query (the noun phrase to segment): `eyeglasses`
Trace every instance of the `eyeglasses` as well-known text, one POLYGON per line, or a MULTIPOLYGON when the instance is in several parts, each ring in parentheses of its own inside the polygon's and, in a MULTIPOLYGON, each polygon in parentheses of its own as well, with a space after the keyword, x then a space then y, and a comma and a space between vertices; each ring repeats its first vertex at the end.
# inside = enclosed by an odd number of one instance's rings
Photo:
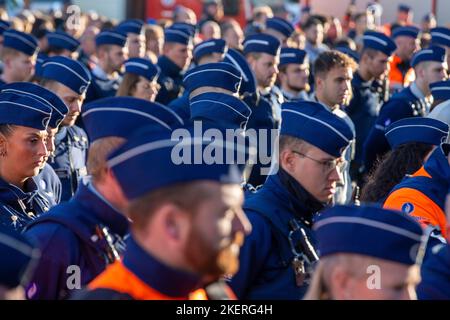
POLYGON ((292 152, 301 156, 309 159, 321 165, 323 169, 323 173, 326 174, 330 174, 334 169, 338 168, 338 171, 341 173, 345 167, 347 161, 340 158, 329 160, 321 161, 323 160, 318 160, 300 152, 293 150, 291 150, 292 152))

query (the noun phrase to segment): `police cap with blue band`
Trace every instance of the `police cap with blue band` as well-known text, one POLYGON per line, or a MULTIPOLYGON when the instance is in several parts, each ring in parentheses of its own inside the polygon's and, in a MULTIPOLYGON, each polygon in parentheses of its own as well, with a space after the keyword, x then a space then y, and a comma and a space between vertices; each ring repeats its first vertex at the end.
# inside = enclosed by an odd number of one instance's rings
POLYGON ((192 42, 192 37, 190 33, 187 31, 183 29, 178 29, 171 26, 171 27, 166 28, 164 31, 164 39, 165 43, 177 43, 185 45, 187 45, 192 42))
POLYGON ((243 44, 244 48, 244 55, 247 55, 249 53, 264 53, 275 56, 279 54, 281 45, 280 41, 276 38, 270 35, 266 34, 255 34, 250 36, 246 37, 243 44))
POLYGON ((357 254, 410 265, 415 264, 418 259, 418 251, 422 243, 423 232, 421 226, 412 218, 401 212, 383 209, 379 207, 366 205, 367 206, 335 206, 322 212, 313 226, 318 244, 319 257, 324 257, 335 254, 343 253, 357 254))
POLYGON ((363 48, 370 48, 381 52, 387 55, 387 56, 391 56, 396 49, 396 45, 393 40, 384 34, 379 32, 373 31, 366 31, 363 36, 363 48))
POLYGON ((415 39, 418 38, 420 31, 420 29, 414 26, 403 26, 395 29, 392 34, 392 38, 394 38, 394 39, 399 36, 405 36, 410 37, 415 39))
POLYGON ((431 38, 431 43, 434 45, 438 45, 450 47, 450 29, 445 27, 437 27, 430 30, 431 38))
POLYGON ((125 73, 130 73, 138 75, 143 77, 150 81, 154 80, 160 75, 160 70, 158 66, 152 63, 149 59, 141 58, 131 58, 124 63, 125 69, 125 73))
POLYGON ((11 25, 12 24, 8 21, 2 20, 0 20, 0 35, 4 35, 3 34, 6 30, 10 29, 11 25))
POLYGON ((34 98, 26 95, 22 95, 10 92, 0 92, 0 124, 4 124, 15 125, 33 128, 39 130, 46 130, 51 116, 52 110, 48 105, 40 102, 34 98))
POLYGON ((116 30, 124 34, 129 34, 127 33, 136 34, 142 34, 145 22, 139 19, 130 19, 122 22, 116 27, 116 30))
POLYGON ((291 23, 284 19, 279 17, 273 17, 266 20, 266 28, 268 29, 272 29, 279 32, 285 36, 285 37, 289 38, 295 30, 291 23))
POLYGON ((3 47, 13 49, 23 53, 29 56, 34 55, 39 49, 38 44, 38 40, 33 36, 29 34, 15 30, 9 29, 3 33, 4 40, 3 41, 3 47))
POLYGON ((97 47, 103 45, 116 45, 122 47, 126 46, 127 40, 127 35, 119 31, 115 30, 108 30, 102 32, 97 35, 95 40, 96 44, 97 47))
POLYGON ((91 81, 91 77, 90 73, 84 65, 79 62, 67 57, 61 56, 55 56, 46 60, 43 64, 42 78, 53 80, 62 84, 69 88, 78 94, 82 94, 85 93, 89 86, 91 81))
POLYGON ((434 82, 429 85, 431 93, 433 97, 434 101, 441 100, 446 100, 450 99, 450 80, 444 80, 446 81, 442 81, 434 82))
POLYGON ((85 128, 91 142, 93 142, 99 139, 112 136, 126 138, 130 136, 132 132, 141 127, 152 125, 160 127, 163 130, 171 131, 172 127, 178 126, 175 116, 160 104, 141 99, 130 97, 107 97, 109 98, 98 99, 83 106, 83 111, 82 115, 85 128))
POLYGON ((56 30, 58 31, 48 33, 47 36, 49 46, 56 48, 59 48, 68 50, 71 52, 75 52, 80 46, 80 42, 76 39, 67 33, 59 30, 56 30))
POLYGON ((354 138, 351 128, 343 120, 327 110, 319 103, 307 101, 297 101, 295 102, 287 102, 282 104, 282 119, 280 131, 280 135, 286 135, 303 140, 309 143, 334 157, 341 157, 344 150, 351 142, 354 138))
POLYGON ((419 63, 427 61, 431 61, 440 62, 442 63, 446 61, 446 53, 444 48, 437 46, 431 46, 429 47, 421 50, 415 53, 411 61, 411 66, 414 67, 418 65, 419 63))
POLYGON ((400 145, 413 142, 423 143, 437 146, 444 142, 448 135, 449 128, 447 124, 441 121, 435 119, 423 117, 411 117, 409 118, 401 119, 389 125, 385 130, 385 135, 392 149, 396 148, 400 145))
POLYGON ((294 48, 282 48, 281 50, 280 57, 280 61, 279 66, 290 64, 303 64, 308 61, 307 54, 305 50, 298 49, 294 48))
POLYGON ((221 62, 217 63, 210 63, 199 66, 192 69, 186 73, 183 79, 183 84, 187 92, 191 92, 201 87, 205 87, 206 86, 222 88, 234 92, 238 92, 241 84, 242 78, 241 72, 231 64, 226 62, 221 62))
POLYGON ((51 108, 51 117, 48 126, 51 128, 57 128, 63 120, 66 115, 69 111, 68 107, 66 105, 62 99, 54 93, 47 89, 39 85, 33 83, 27 82, 16 82, 8 84, 1 87, 1 93, 13 93, 21 95, 25 95, 34 98, 40 102, 45 104, 51 108))
POLYGON ((235 49, 229 48, 226 54, 223 62, 226 62, 230 63, 240 71, 242 76, 242 82, 239 91, 240 95, 255 94, 257 90, 256 80, 254 74, 246 60, 244 56, 239 52, 235 49))
POLYGON ((225 41, 221 39, 209 39, 211 40, 204 41, 196 45, 193 50, 193 56, 196 61, 197 61, 201 58, 206 55, 209 55, 215 53, 225 54, 227 50, 227 45, 225 41))

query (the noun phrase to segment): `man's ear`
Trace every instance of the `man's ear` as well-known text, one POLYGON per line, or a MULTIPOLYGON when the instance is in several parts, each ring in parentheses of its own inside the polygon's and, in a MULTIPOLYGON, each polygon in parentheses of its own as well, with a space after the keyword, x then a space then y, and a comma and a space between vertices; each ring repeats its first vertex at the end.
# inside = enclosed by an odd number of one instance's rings
POLYGON ((0 157, 5 156, 7 153, 7 141, 6 137, 2 134, 0 134, 0 157))
POLYGON ((191 218, 189 213, 172 203, 168 203, 161 206, 158 210, 157 214, 160 215, 161 227, 163 228, 165 236, 167 240, 180 245, 184 245, 188 237, 191 225, 191 218))
POLYGON ((290 150, 285 148, 284 150, 280 151, 280 157, 279 155, 280 162, 280 166, 289 173, 293 172, 295 170, 296 160, 296 155, 290 150))

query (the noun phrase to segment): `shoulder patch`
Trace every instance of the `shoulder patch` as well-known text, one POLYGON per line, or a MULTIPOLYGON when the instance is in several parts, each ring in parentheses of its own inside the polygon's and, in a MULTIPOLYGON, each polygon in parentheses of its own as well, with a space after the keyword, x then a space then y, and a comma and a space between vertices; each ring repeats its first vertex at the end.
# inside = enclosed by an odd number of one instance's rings
POLYGON ((415 208, 413 204, 409 202, 407 202, 402 205, 401 209, 404 213, 409 214, 413 212, 415 208))

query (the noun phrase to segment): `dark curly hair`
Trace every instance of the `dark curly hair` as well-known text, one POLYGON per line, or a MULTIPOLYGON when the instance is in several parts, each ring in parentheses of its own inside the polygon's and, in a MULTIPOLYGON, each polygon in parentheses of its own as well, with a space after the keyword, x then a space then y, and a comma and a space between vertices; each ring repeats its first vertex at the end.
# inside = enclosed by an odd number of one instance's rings
POLYGON ((396 185, 401 181, 406 174, 412 174, 418 170, 423 164, 425 156, 432 150, 433 145, 415 142, 413 143, 407 143, 399 146, 395 149, 390 151, 386 154, 376 163, 375 167, 368 176, 366 181, 367 181, 361 192, 361 202, 378 202, 384 199, 394 187, 396 185))

